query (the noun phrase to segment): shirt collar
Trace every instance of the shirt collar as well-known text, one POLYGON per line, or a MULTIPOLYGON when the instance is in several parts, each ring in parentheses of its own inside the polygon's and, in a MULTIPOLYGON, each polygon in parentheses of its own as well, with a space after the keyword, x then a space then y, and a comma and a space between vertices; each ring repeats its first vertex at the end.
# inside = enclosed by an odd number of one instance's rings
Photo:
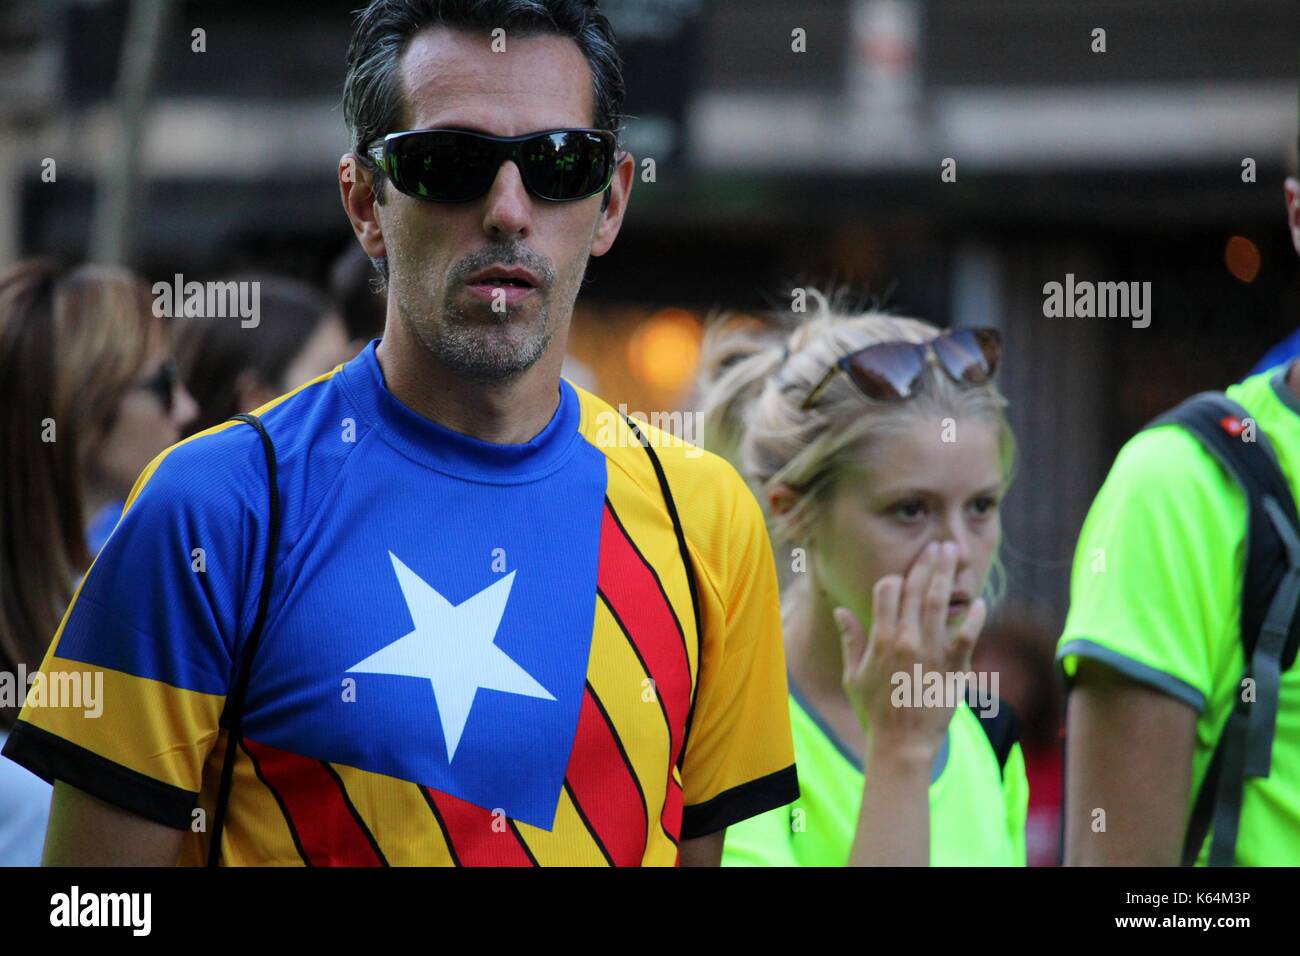
POLYGON ((546 476, 565 462, 581 441, 579 400, 573 388, 561 377, 558 382, 559 404, 547 425, 525 444, 501 444, 484 441, 441 424, 418 413, 399 401, 388 388, 375 352, 381 340, 376 338, 340 371, 338 378, 364 420, 379 431, 386 442, 408 457, 437 470, 473 480, 500 483, 516 483, 546 476))

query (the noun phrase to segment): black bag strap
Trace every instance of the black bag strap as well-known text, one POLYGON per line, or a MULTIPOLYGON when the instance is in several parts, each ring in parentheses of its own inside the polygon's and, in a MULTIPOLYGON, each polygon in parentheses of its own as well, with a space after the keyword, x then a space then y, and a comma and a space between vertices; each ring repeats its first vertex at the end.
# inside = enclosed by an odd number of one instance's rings
POLYGON ((1010 754, 1021 735, 1021 727, 1019 719, 1013 708, 1005 701, 998 701, 997 713, 993 715, 986 714, 968 701, 967 704, 978 719, 998 760, 1000 774, 1005 780, 1005 767, 1010 754))
MULTIPOLYGON (((648 440, 634 420, 625 414, 621 414, 648 455, 654 470, 674 528, 680 554, 685 568, 692 604, 692 609, 697 637, 702 638, 700 632, 701 622, 697 583, 693 564, 687 545, 683 529, 671 490, 661 463, 648 440)), ((684 757, 694 715, 694 697, 688 714, 679 755, 679 765, 684 757)))
POLYGON ((256 616, 242 653, 235 682, 227 695, 220 723, 228 731, 210 838, 207 865, 212 868, 219 865, 221 842, 238 748, 242 735, 243 711, 252 662, 260 642, 273 584, 274 559, 278 548, 280 528, 280 507, 274 446, 264 425, 258 417, 243 412, 230 419, 246 422, 258 431, 266 457, 270 502, 268 540, 262 583, 256 616))
POLYGON ((1293 495, 1270 442, 1242 406, 1216 391, 1193 396, 1146 427, 1177 424, 1189 430, 1238 483, 1247 498, 1246 566, 1241 599, 1241 636, 1245 666, 1241 679, 1255 682, 1255 700, 1238 693, 1193 806, 1183 851, 1183 864, 1193 866, 1211 829, 1213 834, 1208 863, 1213 866, 1233 865, 1245 778, 1269 775, 1282 672, 1294 663, 1300 639, 1300 526, 1293 495))

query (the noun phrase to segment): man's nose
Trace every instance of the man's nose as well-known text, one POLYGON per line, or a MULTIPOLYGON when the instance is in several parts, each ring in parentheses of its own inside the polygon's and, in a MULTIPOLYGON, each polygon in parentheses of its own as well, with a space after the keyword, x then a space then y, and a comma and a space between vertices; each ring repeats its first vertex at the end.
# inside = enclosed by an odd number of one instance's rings
POLYGON ((524 184, 519 169, 512 160, 506 160, 500 167, 486 198, 486 206, 484 214, 484 230, 495 237, 505 236, 509 237, 526 235, 531 223, 532 199, 524 184))

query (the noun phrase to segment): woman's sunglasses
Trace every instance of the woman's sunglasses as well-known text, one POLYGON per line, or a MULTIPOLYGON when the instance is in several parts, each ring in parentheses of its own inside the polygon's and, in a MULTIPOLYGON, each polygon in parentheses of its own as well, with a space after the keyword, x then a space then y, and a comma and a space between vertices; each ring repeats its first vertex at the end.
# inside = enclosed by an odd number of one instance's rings
POLYGON ((137 383, 135 388, 151 392, 158 399, 162 407, 167 414, 171 414, 174 394, 178 379, 178 374, 175 362, 171 359, 166 359, 155 374, 137 383))
POLYGON ((560 129, 508 138, 454 129, 432 129, 390 133, 367 149, 367 156, 381 168, 399 191, 416 199, 437 202, 466 202, 487 194, 503 161, 513 160, 529 193, 540 199, 555 202, 577 201, 597 194, 609 187, 613 175, 616 138, 611 131, 592 129, 560 129))
POLYGON ((975 386, 988 383, 996 374, 1001 353, 1001 335, 994 328, 962 328, 944 333, 924 343, 890 342, 872 345, 840 358, 808 395, 801 407, 805 411, 811 408, 836 374, 843 371, 866 396, 878 401, 900 401, 912 397, 920 388, 929 357, 932 353, 948 376, 960 385, 975 386))

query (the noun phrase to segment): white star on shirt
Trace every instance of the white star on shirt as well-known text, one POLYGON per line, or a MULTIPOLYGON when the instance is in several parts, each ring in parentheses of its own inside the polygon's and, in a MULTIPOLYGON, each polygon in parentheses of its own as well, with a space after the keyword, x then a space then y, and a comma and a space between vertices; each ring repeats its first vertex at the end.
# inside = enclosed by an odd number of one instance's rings
POLYGON ((452 760, 464 730, 477 689, 482 688, 550 700, 556 699, 505 652, 493 644, 515 576, 514 570, 455 607, 389 551, 389 555, 415 627, 409 633, 373 653, 346 672, 377 673, 428 679, 431 683, 446 742, 448 761, 452 760))

